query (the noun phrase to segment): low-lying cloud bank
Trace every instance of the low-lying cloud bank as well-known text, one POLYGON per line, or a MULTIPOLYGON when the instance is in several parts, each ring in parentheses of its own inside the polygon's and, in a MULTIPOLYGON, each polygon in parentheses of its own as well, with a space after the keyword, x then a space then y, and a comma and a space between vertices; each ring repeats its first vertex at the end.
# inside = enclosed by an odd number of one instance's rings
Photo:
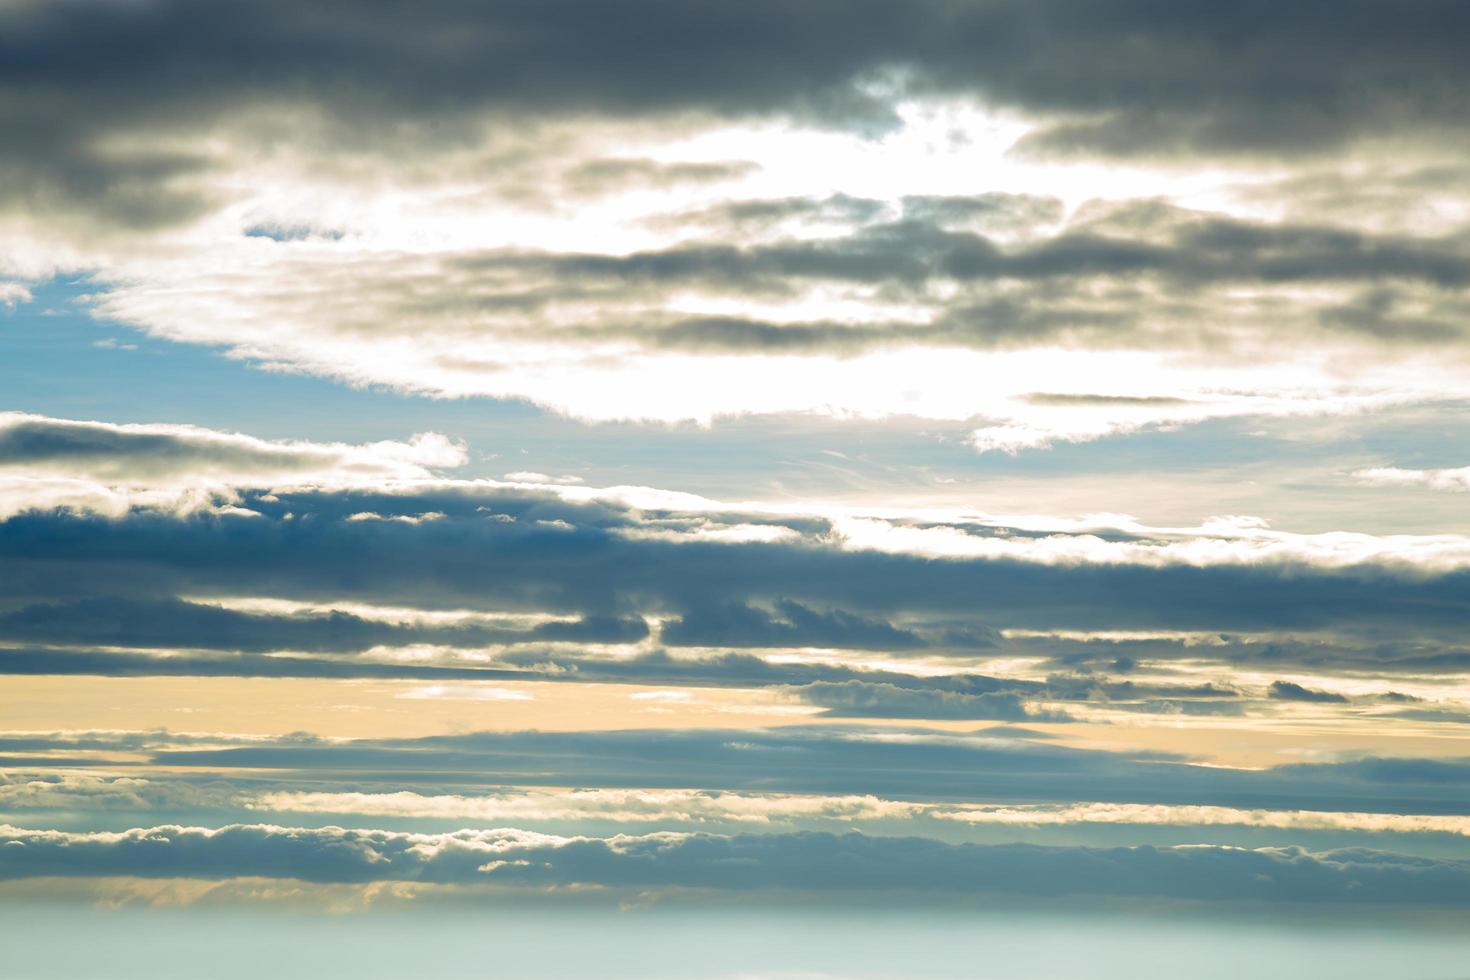
MULTIPOLYGON (((15 483, 15 506, 0 526, 0 549, 12 571, 5 582, 9 600, 115 596, 257 596, 319 603, 348 600, 371 604, 484 610, 490 594, 504 611, 570 613, 639 610, 663 614, 670 643, 687 645, 983 648, 996 640, 992 629, 1268 630, 1325 628, 1328 624, 1407 628, 1410 606, 1416 631, 1461 624, 1466 613, 1459 581, 1470 569, 1470 540, 1458 535, 1294 534, 1248 518, 1221 518, 1193 528, 1153 528, 1118 515, 1009 521, 980 513, 869 512, 819 505, 801 508, 730 504, 645 488, 588 488, 420 479, 389 489, 312 485, 308 476, 262 487, 246 477, 201 495, 187 511, 125 496, 128 490, 94 473, 85 482, 116 496, 121 508, 88 506, 51 495, 46 486, 15 483)), ((448 448, 436 465, 460 458, 448 448)))
POLYGON ((649 487, 592 487, 446 478, 468 452, 442 435, 360 445, 271 441, 182 425, 120 425, 13 414, 0 416, 0 674, 424 679, 444 682, 522 680, 761 688, 825 718, 1066 721, 1083 709, 1163 715, 1268 716, 1317 711, 1404 724, 1450 724, 1465 717, 1463 700, 1427 693, 1421 677, 1470 670, 1461 639, 1469 610, 1470 540, 1461 535, 1298 534, 1235 515, 1189 527, 1151 527, 1123 515, 1006 518, 963 510, 862 509, 828 504, 726 503, 649 487))
POLYGON ((330 818, 376 817, 420 821, 467 821, 481 826, 607 823, 646 829, 731 826, 767 829, 819 829, 822 824, 853 825, 902 821, 914 833, 939 827, 930 821, 1018 830, 1106 825, 1115 827, 1248 828, 1285 832, 1324 831, 1371 835, 1447 835, 1470 837, 1470 816, 1298 809, 1256 809, 1188 804, 919 802, 868 795, 823 795, 671 789, 563 789, 519 787, 449 793, 391 788, 392 783, 360 784, 348 790, 329 780, 319 789, 302 789, 300 780, 182 773, 18 772, 0 775, 0 811, 23 822, 37 814, 137 814, 169 811, 208 814, 211 820, 330 818))
POLYGON ((1054 744, 1038 732, 1006 726, 965 733, 825 724, 749 730, 705 729, 486 732, 393 739, 328 739, 306 734, 278 737, 150 732, 45 732, 0 734, 0 751, 11 770, 53 770, 60 766, 117 769, 106 757, 123 751, 139 758, 129 768, 150 779, 152 766, 189 773, 193 781, 260 769, 294 773, 315 791, 355 791, 368 773, 380 787, 426 794, 485 786, 657 790, 865 797, 914 802, 960 804, 1104 803, 1448 816, 1470 816, 1470 759, 1371 758, 1248 769, 1201 765, 1177 755, 1083 749, 1054 744))
POLYGON ((265 825, 234 825, 215 829, 161 826, 116 833, 80 833, 0 827, 0 877, 116 876, 222 878, 246 875, 320 882, 412 881, 455 884, 484 883, 531 887, 684 888, 739 891, 773 889, 804 892, 921 891, 961 896, 970 894, 1148 896, 1201 900, 1238 900, 1399 905, 1470 906, 1470 864, 1358 849, 1312 853, 1296 848, 1250 850, 1215 847, 1052 848, 1020 845, 949 844, 918 838, 886 838, 818 833, 725 836, 668 833, 604 838, 560 837, 510 829, 426 834, 332 828, 296 829, 265 825))

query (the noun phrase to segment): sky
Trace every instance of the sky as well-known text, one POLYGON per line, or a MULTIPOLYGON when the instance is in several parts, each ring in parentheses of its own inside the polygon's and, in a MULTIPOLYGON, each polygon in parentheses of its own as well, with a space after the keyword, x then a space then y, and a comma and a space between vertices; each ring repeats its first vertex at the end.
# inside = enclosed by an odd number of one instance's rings
POLYGON ((376 1, 0 0, 0 975, 19 978, 868 978, 1461 977, 1470 954, 1470 483, 1470 10, 1452 0, 1204 3, 1192 0, 376 1))

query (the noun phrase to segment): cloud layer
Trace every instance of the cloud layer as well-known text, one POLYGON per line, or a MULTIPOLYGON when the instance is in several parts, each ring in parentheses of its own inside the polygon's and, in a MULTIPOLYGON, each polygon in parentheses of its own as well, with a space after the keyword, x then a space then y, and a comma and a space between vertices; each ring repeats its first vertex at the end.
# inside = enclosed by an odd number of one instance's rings
POLYGON ((0 827, 0 876, 59 875, 223 878, 246 874, 321 882, 410 881, 543 887, 682 888, 723 890, 788 889, 803 891, 921 891, 933 894, 969 894, 1153 896, 1189 899, 1345 903, 1463 905, 1470 876, 1463 862, 1426 860, 1364 850, 1311 854, 1303 851, 1149 847, 1107 850, 951 845, 928 840, 821 834, 719 836, 673 833, 608 839, 560 838, 513 829, 437 835, 239 825, 212 830, 165 826, 114 833, 73 834, 0 827))
POLYGON ((1198 0, 874 0, 379 2, 0 0, 0 391, 0 718, 0 899, 60 894, 459 895, 548 904, 711 898, 719 907, 1057 903, 1076 908, 1368 907, 1423 924, 1468 902, 1470 525, 1454 506, 1469 474, 1470 168, 1465 162, 1470 12, 1449 0, 1207 4, 1198 0))

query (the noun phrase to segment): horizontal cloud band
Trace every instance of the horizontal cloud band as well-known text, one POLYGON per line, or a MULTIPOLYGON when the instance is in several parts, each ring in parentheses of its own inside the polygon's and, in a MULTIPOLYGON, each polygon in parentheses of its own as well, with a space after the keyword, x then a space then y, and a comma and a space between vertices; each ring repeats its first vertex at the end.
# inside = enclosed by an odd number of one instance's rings
POLYGON ((374 773, 397 788, 448 784, 667 789, 878 797, 913 801, 1080 802, 1214 806, 1238 809, 1343 811, 1433 815, 1470 815, 1470 763, 1463 759, 1366 759, 1249 770, 1196 765, 1154 753, 1130 754, 1052 745, 1028 731, 1009 728, 962 734, 820 725, 734 732, 714 729, 559 732, 488 732, 415 738, 343 741, 303 735, 272 739, 140 732, 14 733, 0 735, 0 752, 12 768, 51 769, 61 765, 112 766, 79 753, 138 753, 154 766, 219 773, 258 769, 294 771, 327 786, 374 773))
POLYGON ((1313 853, 1296 848, 1251 850, 1213 847, 1050 848, 1025 845, 978 846, 919 839, 813 833, 723 836, 667 833, 605 838, 563 838, 515 830, 420 834, 335 828, 294 829, 265 825, 231 825, 217 830, 164 826, 113 833, 76 833, 0 828, 0 877, 64 876, 225 877, 248 875, 325 882, 412 881, 459 884, 480 883, 549 888, 574 885, 643 888, 674 887, 721 890, 788 889, 802 891, 897 890, 921 889, 953 894, 1156 896, 1201 900, 1249 900, 1470 906, 1470 864, 1358 849, 1313 853))

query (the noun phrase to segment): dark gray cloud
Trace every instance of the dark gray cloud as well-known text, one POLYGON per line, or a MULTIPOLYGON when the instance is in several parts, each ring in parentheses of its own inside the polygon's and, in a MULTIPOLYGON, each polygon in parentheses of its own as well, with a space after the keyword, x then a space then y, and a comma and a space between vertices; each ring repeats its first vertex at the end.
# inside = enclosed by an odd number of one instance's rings
POLYGON ((196 174, 214 162, 149 138, 232 126, 266 144, 282 139, 339 156, 380 152, 408 155, 464 144, 490 113, 528 123, 553 115, 609 114, 639 118, 679 111, 738 114, 796 110, 848 119, 888 119, 887 109, 848 84, 909 20, 873 3, 859 23, 840 15, 844 5, 822 4, 797 11, 775 3, 735 7, 689 6, 664 0, 593 5, 568 2, 481 5, 448 0, 419 4, 324 5, 305 12, 296 5, 260 0, 213 12, 183 0, 151 0, 138 4, 91 3, 67 11, 42 3, 7 4, 0 14, 0 82, 9 94, 0 104, 0 123, 10 135, 0 161, 8 196, 51 211, 80 207, 123 226, 147 227, 188 218, 213 202, 176 180, 196 174), (123 155, 98 148, 107 137, 136 138, 151 148, 123 155))
MULTIPOLYGON (((445 251, 408 262, 353 250, 339 256, 341 274, 326 291, 316 275, 281 275, 249 305, 261 317, 299 318, 316 330, 373 339, 391 336, 401 323, 435 324, 436 335, 542 342, 629 341, 651 349, 846 354, 888 346, 938 345, 990 349, 1054 341, 1090 346, 1215 350, 1263 340, 1419 346, 1450 344, 1465 335, 1470 249, 1462 235, 1344 228, 1321 219, 1270 222, 1189 211, 1154 200, 1086 207, 1070 223, 1011 238, 997 230, 1049 212, 1046 205, 1012 195, 906 198, 901 217, 875 200, 835 196, 736 201, 669 219, 678 228, 694 227, 699 234, 669 244, 623 253, 498 248, 445 251), (819 288, 870 306, 872 314, 857 321, 836 317, 773 321, 757 315, 692 314, 684 301, 692 293, 712 301, 790 303, 819 288), (993 206, 1000 218, 968 218, 993 206)), ((455 373, 495 373, 494 357, 464 357, 449 351, 436 362, 455 373)), ((122 284, 120 314, 154 287, 122 284)), ((238 344, 241 338, 217 336, 212 341, 238 344)), ((239 283, 220 283, 234 297, 239 283)))
POLYGON ((103 422, 60 419, 16 413, 0 413, 0 470, 9 469, 32 476, 61 475, 132 485, 182 478, 195 483, 288 479, 307 481, 426 476, 433 467, 453 467, 461 461, 458 448, 448 440, 432 434, 420 434, 403 443, 386 442, 363 446, 301 442, 269 441, 248 436, 181 425, 121 425, 103 422))
POLYGON ((223 878, 246 875, 323 882, 407 881, 558 887, 577 885, 728 890, 860 891, 921 891, 963 894, 1152 896, 1191 899, 1463 906, 1470 903, 1470 867, 1463 862, 1356 849, 1314 853, 1295 848, 1250 850, 1206 847, 1057 848, 1017 845, 949 844, 925 839, 815 833, 720 836, 704 834, 604 838, 549 838, 514 830, 470 831, 433 835, 335 828, 298 829, 236 824, 212 830, 165 825, 100 836, 7 828, 0 846, 0 877, 127 875, 145 877, 223 878))
MULTIPOLYGON (((1324 568, 1304 560, 1212 565, 1113 562, 1043 563, 1010 558, 943 559, 836 547, 823 521, 801 517, 786 524, 800 535, 790 540, 740 543, 660 539, 623 532, 687 528, 690 518, 607 503, 565 501, 547 492, 448 487, 411 493, 301 492, 242 498, 259 516, 205 513, 183 516, 139 510, 119 520, 71 512, 23 513, 0 524, 1 588, 12 606, 89 594, 144 599, 188 595, 259 595, 329 602, 351 599, 444 608, 485 608, 617 617, 655 612, 680 615, 736 601, 772 608, 784 601, 812 610, 862 610, 863 620, 922 620, 930 626, 1053 629, 1176 629, 1250 631, 1398 631, 1423 641, 1459 631, 1469 610, 1464 570, 1413 569, 1389 563, 1324 568), (421 523, 347 519, 358 512, 415 515, 432 511, 445 517, 421 523)), ((741 523, 741 514, 698 519, 741 523)))
POLYGON ((889 208, 883 201, 837 193, 822 197, 801 197, 737 199, 690 211, 649 219, 657 227, 687 227, 739 236, 780 230, 783 224, 793 221, 821 224, 838 224, 857 227, 879 219, 889 208))
POLYGON ((594 616, 578 620, 546 622, 522 629, 489 626, 479 623, 444 626, 409 625, 368 619, 338 611, 281 616, 243 612, 218 606, 171 599, 98 597, 30 606, 0 615, 0 636, 26 643, 162 648, 202 648, 247 653, 292 650, 319 653, 351 653, 382 645, 439 644, 464 647, 566 641, 589 643, 637 642, 649 634, 643 619, 594 616))
POLYGON ((145 479, 184 473, 196 475, 214 465, 228 470, 297 469, 328 465, 341 457, 323 448, 289 447, 243 437, 231 437, 179 427, 146 429, 28 416, 0 416, 0 466, 32 467, 77 466, 105 475, 145 479))
POLYGON ((993 192, 979 195, 907 195, 901 200, 903 216, 906 220, 930 223, 942 227, 954 225, 969 226, 992 232, 1027 232, 1039 225, 1055 224, 1063 218, 1064 205, 1058 198, 1027 194, 993 192))
POLYGON ((358 658, 290 656, 284 657, 265 654, 157 655, 88 650, 24 649, 0 649, 0 673, 31 676, 184 677, 261 677, 452 680, 527 680, 556 679, 520 670, 400 664, 358 658))
POLYGON ((1237 700, 1196 700, 1174 699, 1151 699, 1132 703, 1125 706, 1126 710, 1146 714, 1193 716, 1239 716, 1247 714, 1247 704, 1237 700))
MULTIPOLYGON (((357 780, 376 772, 400 786, 453 784, 651 788, 872 796, 919 801, 1077 802, 1213 805, 1249 809, 1297 809, 1424 814, 1470 814, 1470 760, 1372 759, 1248 770, 1194 764, 1176 756, 1068 748, 999 728, 963 733, 823 724, 760 730, 633 730, 577 732, 493 732, 413 738, 330 741, 304 735, 281 739, 234 739, 206 736, 175 738, 164 732, 0 735, 0 753, 142 751, 147 765, 215 772, 246 769, 279 770, 319 784, 357 780)), ((11 766, 46 769, 55 760, 36 756, 11 766)))
POLYGON ((1386 287, 1365 290, 1349 302, 1320 310, 1319 320, 1326 326, 1384 340, 1426 343, 1444 343, 1460 339, 1463 334, 1453 315, 1431 308, 1425 311, 1415 297, 1408 297, 1404 291, 1386 287))
POLYGON ((829 612, 816 611, 792 600, 778 600, 770 613, 738 602, 726 602, 696 609, 663 627, 660 636, 663 641, 674 646, 793 647, 831 647, 851 649, 910 649, 929 646, 928 642, 915 632, 897 628, 885 621, 836 610, 829 612))
POLYGON ((458 260, 464 271, 507 270, 555 275, 559 278, 596 277, 648 286, 735 285, 750 291, 780 291, 787 280, 822 279, 917 285, 930 280, 1034 280, 1096 276, 1158 275, 1180 286, 1252 281, 1274 283, 1403 279, 1456 289, 1470 282, 1470 255, 1460 237, 1435 238, 1372 234, 1323 225, 1273 224, 1167 209, 1150 228, 1126 235, 1119 225, 1081 226, 1041 240, 1007 248, 979 232, 949 230, 930 221, 908 220, 867 225, 851 235, 811 240, 786 240, 745 247, 721 244, 693 243, 624 255, 491 252, 458 260))
POLYGON ((938 690, 906 688, 887 683, 876 683, 851 680, 843 682, 818 682, 792 689, 792 693, 808 703, 825 708, 824 716, 843 718, 914 718, 958 720, 1055 721, 1068 720, 1066 714, 1030 709, 1016 693, 1004 692, 969 694, 938 690))
POLYGON ((1349 699, 1343 695, 1321 690, 1310 689, 1292 682, 1277 680, 1270 685, 1269 694, 1272 699, 1316 703, 1346 703, 1349 699))
POLYGON ((1363 134, 1457 131, 1466 114, 1464 51, 1470 19, 1453 0, 1297 4, 1052 0, 925 0, 899 8, 869 0, 808 3, 685 4, 664 0, 475 4, 458 1, 301 6, 274 0, 250 0, 221 11, 178 0, 57 6, 26 0, 0 10, 1 120, 8 137, 0 165, 11 193, 63 205, 69 195, 117 220, 139 226, 177 220, 203 202, 166 184, 207 164, 187 151, 160 148, 123 153, 106 151, 104 138, 204 128, 250 110, 305 107, 338 132, 339 148, 364 147, 406 123, 424 123, 415 140, 443 141, 488 111, 524 115, 603 113, 637 117, 673 112, 786 113, 872 127, 892 121, 886 101, 854 84, 899 69, 910 91, 960 92, 1058 121, 1027 144, 1036 152, 1323 152, 1363 134))
MULTIPOLYGON (((1244 714, 1249 703, 1211 685, 1138 684, 1085 675, 1056 676, 1040 681, 962 673, 935 676, 816 663, 773 662, 751 654, 729 653, 696 657, 675 657, 660 649, 614 659, 535 647, 504 650, 488 661, 480 654, 471 666, 450 653, 437 662, 345 656, 334 650, 326 657, 248 653, 171 653, 165 656, 77 648, 0 649, 0 675, 358 678, 453 681, 530 681, 665 685, 700 688, 781 688, 837 717, 1068 721, 1066 713, 1025 707, 1031 701, 1101 702, 1116 710, 1184 714, 1244 714)), ((295 652, 308 644, 289 639, 282 649, 295 652)))
MULTIPOLYGON (((272 624, 263 634, 286 630, 280 647, 292 656, 233 652, 171 653, 165 656, 88 649, 83 646, 43 649, 0 648, 0 674, 62 676, 268 677, 458 681, 526 681, 663 685, 699 688, 778 688, 826 711, 824 717, 956 720, 1023 720, 1061 722, 1072 720, 1064 711, 1028 706, 1036 700, 1105 705, 1114 710, 1152 714, 1245 715, 1253 702, 1213 685, 1142 684, 1095 675, 1055 675, 1041 681, 963 673, 936 676, 817 663, 775 662, 743 652, 678 658, 661 649, 616 658, 582 655, 514 639, 497 642, 526 642, 526 647, 504 649, 489 660, 478 652, 473 664, 459 660, 452 649, 433 662, 342 655, 341 649, 328 649, 328 656, 302 656, 315 630, 298 640, 291 631, 295 617, 272 624)), ((424 642, 448 642, 464 638, 445 631, 424 642)), ((209 638, 217 646, 228 646, 229 636, 209 638)), ((118 646, 141 641, 129 635, 118 646)), ((602 642, 615 642, 610 635, 596 634, 602 642)), ((264 643, 264 637, 251 636, 249 644, 264 643)), ((300 620, 311 626, 316 616, 300 620)))
MULTIPOLYGON (((1463 670, 1470 661, 1461 641, 1451 634, 1402 630, 1385 632, 1369 629, 1348 633, 1218 633, 1211 637, 1207 657, 1226 664, 1270 672, 1287 665, 1326 675, 1379 668, 1387 674, 1443 673, 1463 670)), ((1086 639, 1047 637, 1007 639, 1006 648, 1052 659, 1060 671, 1127 673, 1116 665, 1119 659, 1136 664, 1151 662, 1156 669, 1179 657, 1200 655, 1200 648, 1168 639, 1086 639)))
MULTIPOLYGON (((494 250, 446 256, 439 272, 443 288, 427 288, 419 270, 375 269, 361 290, 387 318, 441 317, 504 336, 545 338, 550 331, 569 341, 618 338, 671 349, 848 353, 886 345, 938 344, 988 348, 1049 339, 1179 348, 1219 346, 1261 333, 1264 319, 1274 337, 1355 338, 1402 344, 1443 344, 1463 336, 1464 290, 1470 282, 1470 253, 1462 236, 1374 233, 1317 223, 1264 222, 1193 212, 1151 201, 1107 208, 1047 234, 1010 242, 967 227, 953 227, 945 212, 978 208, 983 198, 922 199, 924 219, 875 220, 877 202, 830 198, 736 202, 710 211, 719 234, 624 254, 494 250), (736 299, 789 300, 816 286, 863 291, 868 302, 903 304, 907 319, 769 321, 747 316, 692 316, 668 309, 671 298, 691 292, 736 299), (792 218, 850 223, 839 235, 748 239, 748 229, 792 218), (1330 285, 1332 296, 1303 296, 1302 285, 1330 285), (1252 285, 1262 296, 1240 296, 1241 285, 1252 285)), ((284 311, 313 300, 306 293, 282 299, 284 311)))
POLYGON ((636 189, 666 189, 680 185, 713 183, 745 176, 759 168, 755 163, 744 161, 670 163, 638 157, 609 157, 586 161, 571 168, 562 178, 563 189, 573 195, 594 197, 636 189))
POLYGON ((1394 711, 1389 713, 1389 717, 1418 721, 1422 721, 1463 725, 1470 724, 1470 711, 1461 709, 1443 708, 1413 708, 1394 711))

